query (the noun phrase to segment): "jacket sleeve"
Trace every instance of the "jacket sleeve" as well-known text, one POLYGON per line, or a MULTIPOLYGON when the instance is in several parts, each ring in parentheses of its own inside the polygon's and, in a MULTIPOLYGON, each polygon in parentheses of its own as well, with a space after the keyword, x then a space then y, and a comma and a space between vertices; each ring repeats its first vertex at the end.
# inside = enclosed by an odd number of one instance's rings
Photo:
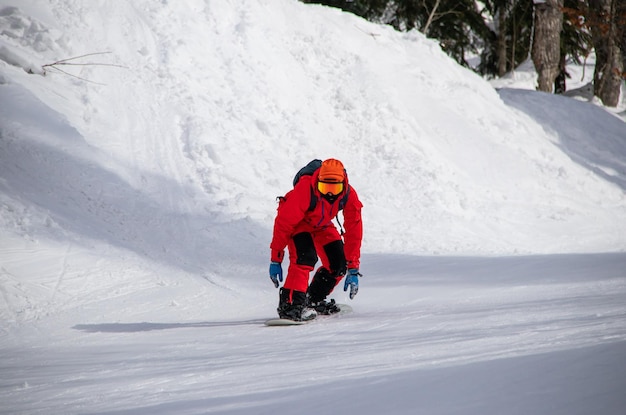
POLYGON ((361 210, 363 206, 354 188, 350 187, 350 193, 346 205, 343 209, 345 234, 344 235, 344 247, 348 268, 359 268, 360 264, 360 258, 363 233, 361 210))
POLYGON ((272 240, 270 244, 271 254, 271 261, 282 262, 284 250, 288 243, 296 226, 303 220, 309 207, 311 198, 310 183, 310 177, 302 177, 295 187, 282 198, 277 209, 277 213, 274 223, 272 240))

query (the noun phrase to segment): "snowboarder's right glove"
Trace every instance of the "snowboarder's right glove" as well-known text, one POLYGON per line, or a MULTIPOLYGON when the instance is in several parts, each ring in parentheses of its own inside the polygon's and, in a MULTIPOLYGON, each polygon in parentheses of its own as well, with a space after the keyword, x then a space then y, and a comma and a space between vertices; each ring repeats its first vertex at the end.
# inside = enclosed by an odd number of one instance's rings
POLYGON ((358 269, 353 268, 348 270, 348 272, 345 278, 344 291, 350 290, 350 299, 354 298, 358 292, 358 283, 359 285, 358 277, 361 276, 358 269))
POLYGON ((276 288, 280 287, 279 286, 279 281, 282 282, 283 280, 283 272, 281 263, 272 261, 270 264, 269 271, 269 275, 276 288))

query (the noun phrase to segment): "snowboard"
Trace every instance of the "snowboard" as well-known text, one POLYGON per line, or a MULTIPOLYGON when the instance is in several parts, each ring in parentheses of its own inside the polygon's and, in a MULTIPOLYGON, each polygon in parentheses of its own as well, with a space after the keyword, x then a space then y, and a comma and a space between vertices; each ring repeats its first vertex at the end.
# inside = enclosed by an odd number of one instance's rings
POLYGON ((341 310, 337 313, 326 315, 322 315, 318 314, 316 318, 310 320, 304 321, 296 321, 288 319, 276 318, 265 321, 265 326, 292 326, 309 324, 309 323, 330 318, 344 314, 352 312, 352 306, 345 304, 336 304, 341 310))

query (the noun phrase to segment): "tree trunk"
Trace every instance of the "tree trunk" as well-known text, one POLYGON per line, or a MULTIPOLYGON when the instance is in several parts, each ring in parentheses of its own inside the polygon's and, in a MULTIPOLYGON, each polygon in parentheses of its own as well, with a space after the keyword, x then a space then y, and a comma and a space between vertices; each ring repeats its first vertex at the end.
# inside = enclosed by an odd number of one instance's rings
POLYGON ((594 76, 594 94, 607 106, 616 107, 619 102, 620 90, 624 68, 622 41, 624 26, 622 13, 626 11, 625 0, 590 0, 589 5, 594 17, 591 27, 593 45, 596 52, 596 62, 594 76))
MULTIPOLYGON (((626 0, 619 0, 617 8, 617 20, 616 24, 619 32, 621 32, 620 48, 622 57, 622 78, 626 80, 626 0)), ((619 40, 619 33, 618 38, 619 40)))
POLYGON ((534 36, 531 56, 538 75, 538 90, 552 93, 554 82, 559 73, 560 47, 560 35, 563 23, 563 4, 564 0, 534 0, 535 10, 534 36))
POLYGON ((621 17, 618 21, 618 25, 621 29, 622 34, 621 37, 621 48, 620 46, 622 57, 622 69, 623 73, 622 74, 624 79, 626 79, 626 0, 622 0, 618 9, 618 12, 621 17))
POLYGON ((504 6, 501 6, 498 12, 497 31, 497 73, 500 78, 505 75, 507 71, 507 56, 506 33, 506 10, 504 6))
POLYGON ((566 80, 569 75, 566 69, 566 55, 562 52, 559 65, 559 73, 555 79, 554 92, 556 94, 563 94, 567 89, 566 84, 566 80))

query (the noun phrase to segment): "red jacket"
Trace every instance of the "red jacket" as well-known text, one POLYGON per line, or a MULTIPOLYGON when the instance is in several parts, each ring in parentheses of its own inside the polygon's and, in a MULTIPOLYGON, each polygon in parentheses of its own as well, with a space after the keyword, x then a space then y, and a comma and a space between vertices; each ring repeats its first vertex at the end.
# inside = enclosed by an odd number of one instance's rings
MULTIPOLYGON (((271 261, 282 262, 284 250, 291 238, 296 234, 303 232, 315 233, 334 226, 332 221, 338 214, 340 201, 344 194, 342 193, 335 202, 331 204, 323 197, 316 187, 319 169, 310 176, 302 176, 294 188, 285 195, 279 205, 274 224, 273 237, 270 245, 271 251, 271 261), (308 212, 313 194, 318 199, 312 211, 308 212)), ((350 190, 343 211, 345 233, 343 237, 344 241, 344 247, 348 268, 359 268, 360 262, 360 251, 362 239, 362 224, 361 211, 362 205, 355 190, 350 186, 346 174, 345 187, 350 190)))

